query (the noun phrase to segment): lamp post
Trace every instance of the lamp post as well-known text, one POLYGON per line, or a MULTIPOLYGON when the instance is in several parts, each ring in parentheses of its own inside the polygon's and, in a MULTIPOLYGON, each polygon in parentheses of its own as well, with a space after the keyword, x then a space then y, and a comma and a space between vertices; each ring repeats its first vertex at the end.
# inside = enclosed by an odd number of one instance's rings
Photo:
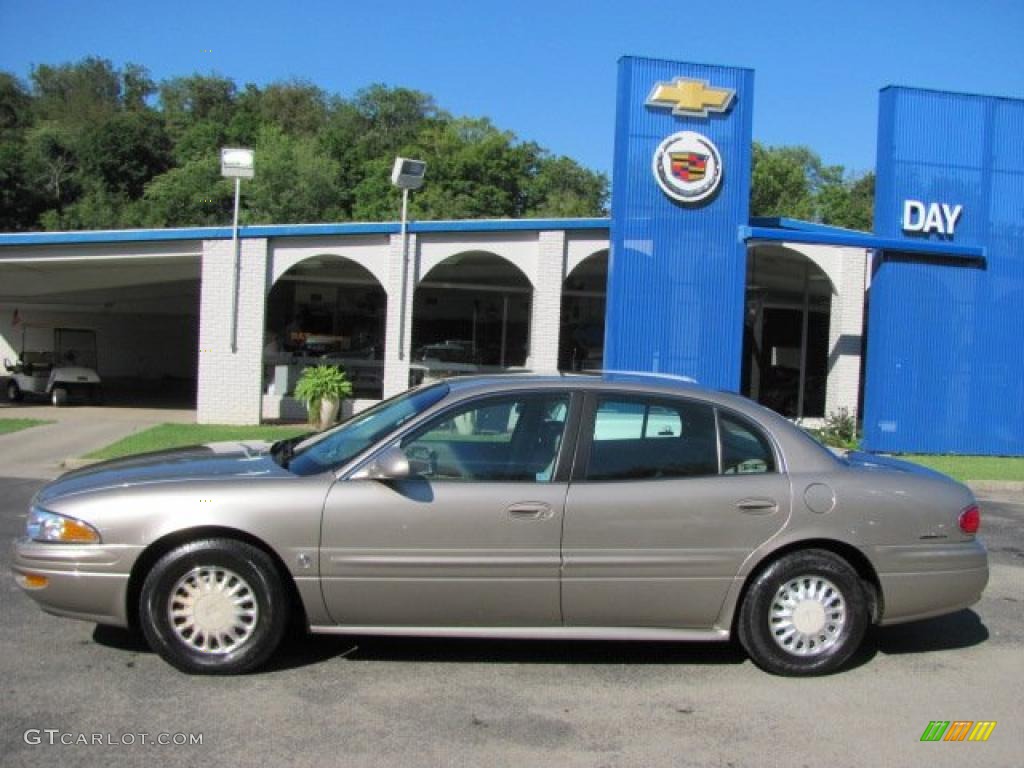
POLYGON ((254 178, 254 150, 238 148, 222 148, 221 153, 221 176, 235 179, 233 227, 232 233, 233 269, 233 283, 231 309, 231 332, 230 345, 232 354, 237 352, 238 310, 240 283, 240 266, 239 229, 238 223, 240 199, 240 186, 241 178, 254 178))
POLYGON ((392 184, 402 190, 401 236, 402 240, 402 274, 400 312, 399 345, 398 356, 401 361, 405 355, 404 344, 408 266, 408 240, 407 221, 409 192, 422 186, 426 168, 425 161, 396 157, 391 176, 392 184))

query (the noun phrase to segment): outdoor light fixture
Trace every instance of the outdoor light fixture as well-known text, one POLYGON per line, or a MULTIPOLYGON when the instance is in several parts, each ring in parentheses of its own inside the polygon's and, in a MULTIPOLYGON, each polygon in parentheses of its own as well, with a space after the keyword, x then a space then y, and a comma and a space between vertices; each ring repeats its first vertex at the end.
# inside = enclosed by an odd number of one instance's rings
POLYGON ((404 355, 404 347, 408 261, 408 237, 407 226, 408 196, 410 190, 419 189, 423 183, 427 164, 423 161, 400 157, 396 157, 391 176, 392 184, 402 190, 401 232, 403 260, 398 358, 402 359, 404 355))
POLYGON ((397 157, 392 170, 392 184, 404 190, 412 190, 420 188, 423 183, 426 167, 426 163, 423 161, 397 157))
POLYGON ((237 352, 238 307, 239 298, 240 272, 239 229, 238 225, 240 194, 240 182, 242 178, 250 179, 254 177, 254 150, 239 148, 221 148, 221 175, 226 178, 235 178, 234 209, 232 238, 233 254, 233 281, 231 319, 231 352, 237 352))
POLYGON ((254 178, 254 150, 237 148, 222 148, 221 153, 221 176, 232 178, 254 178))

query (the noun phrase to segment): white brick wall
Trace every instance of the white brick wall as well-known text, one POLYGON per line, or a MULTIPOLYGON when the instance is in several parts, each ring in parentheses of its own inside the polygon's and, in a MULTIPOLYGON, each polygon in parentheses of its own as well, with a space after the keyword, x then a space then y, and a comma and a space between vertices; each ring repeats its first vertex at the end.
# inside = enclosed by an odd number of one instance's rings
POLYGON ((560 330, 562 289, 567 266, 566 237, 564 231, 543 231, 538 234, 536 272, 531 277, 534 286, 530 334, 530 353, 526 364, 533 370, 543 372, 557 371, 559 335, 560 330))
POLYGON ((391 235, 388 251, 387 281, 384 286, 387 294, 387 305, 383 393, 385 399, 408 389, 412 331, 412 306, 414 290, 417 279, 418 248, 417 235, 408 234, 408 249, 409 255, 405 285, 405 303, 404 344, 401 357, 399 357, 399 337, 402 332, 402 284, 403 246, 401 234, 391 235))
POLYGON ((839 280, 836 286, 838 295, 833 296, 830 321, 829 342, 830 351, 826 398, 826 417, 845 408, 856 419, 860 383, 862 338, 864 317, 866 250, 853 248, 832 249, 840 260, 839 280))
POLYGON ((200 310, 197 421, 201 423, 234 424, 254 424, 260 422, 261 408, 262 354, 264 343, 264 325, 268 262, 267 239, 242 239, 241 244, 237 342, 237 352, 231 351, 231 318, 233 279, 233 245, 231 240, 209 240, 204 242, 200 310))

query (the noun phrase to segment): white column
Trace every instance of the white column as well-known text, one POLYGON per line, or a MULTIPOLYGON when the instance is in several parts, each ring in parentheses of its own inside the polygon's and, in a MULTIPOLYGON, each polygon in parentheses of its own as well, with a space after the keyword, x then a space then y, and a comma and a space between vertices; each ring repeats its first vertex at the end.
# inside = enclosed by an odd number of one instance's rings
POLYGON ((408 389, 412 331, 412 308, 415 286, 418 274, 418 258, 417 235, 408 234, 408 261, 406 268, 404 312, 406 321, 402 322, 403 303, 402 299, 403 247, 401 235, 395 234, 389 237, 387 283, 385 287, 387 294, 386 336, 385 345, 383 395, 386 399, 408 389), (399 339, 404 336, 401 356, 399 356, 399 339))
POLYGON ((843 409, 856 419, 862 361, 861 352, 864 315, 866 251, 855 248, 841 248, 840 253, 840 277, 836 286, 837 294, 832 300, 829 331, 829 368, 827 380, 826 407, 826 417, 843 409))
POLYGON ((538 238, 538 258, 533 284, 532 310, 530 332, 530 350, 527 363, 532 370, 540 372, 552 372, 557 370, 559 336, 561 321, 561 306, 563 282, 565 277, 567 253, 565 231, 540 231, 538 238))
POLYGON ((204 240, 201 279, 197 415, 198 423, 225 424, 258 424, 261 414, 262 360, 267 280, 268 248, 266 239, 241 239, 241 249, 238 306, 237 351, 231 352, 231 322, 232 292, 234 288, 232 240, 204 240))

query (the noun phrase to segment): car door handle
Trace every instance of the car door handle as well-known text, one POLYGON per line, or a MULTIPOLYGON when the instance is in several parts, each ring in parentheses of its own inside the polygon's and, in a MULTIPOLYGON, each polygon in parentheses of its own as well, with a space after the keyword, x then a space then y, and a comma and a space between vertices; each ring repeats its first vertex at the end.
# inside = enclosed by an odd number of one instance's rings
POLYGON ((510 518, 520 520, 540 520, 549 519, 553 513, 551 506, 545 503, 539 502, 525 502, 512 505, 507 508, 507 513, 510 518))
POLYGON ((778 504, 774 499, 768 498, 748 498, 740 500, 736 503, 736 507, 741 511, 748 514, 769 514, 778 510, 778 504))

